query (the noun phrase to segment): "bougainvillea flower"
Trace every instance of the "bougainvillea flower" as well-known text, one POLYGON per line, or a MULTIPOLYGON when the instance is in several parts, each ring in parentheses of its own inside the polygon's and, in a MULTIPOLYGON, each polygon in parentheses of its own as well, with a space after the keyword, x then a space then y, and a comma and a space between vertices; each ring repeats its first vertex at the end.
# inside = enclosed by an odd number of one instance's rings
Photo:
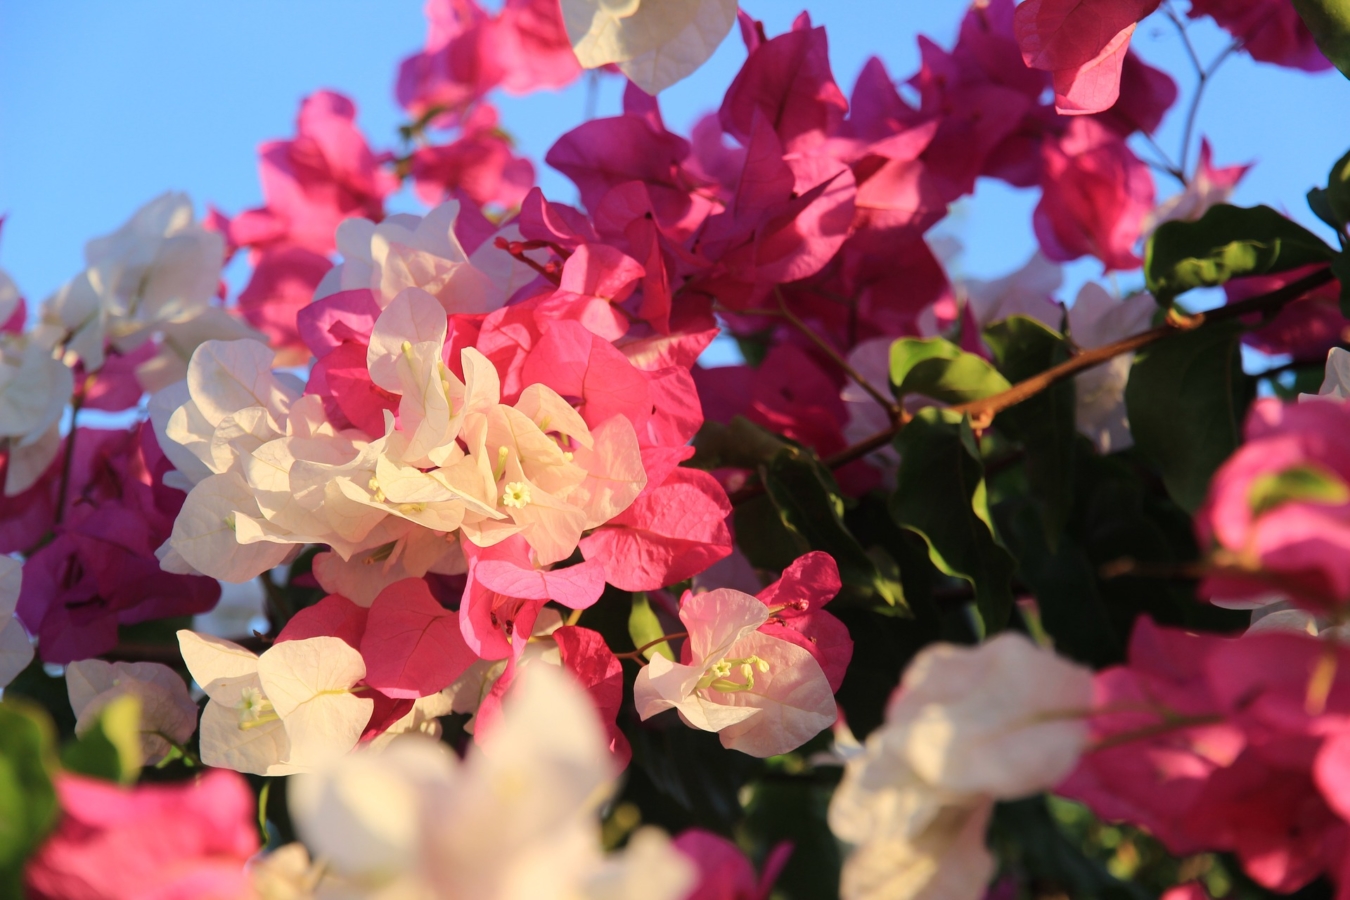
POLYGON ((76 897, 97 900, 204 897, 239 900, 254 896, 245 864, 259 849, 254 797, 245 779, 231 772, 211 771, 194 780, 177 784, 150 784, 129 788, 68 773, 57 776, 56 789, 63 816, 57 831, 26 866, 27 895, 44 900, 62 900, 76 897))
POLYGON ((8 556, 0 557, 0 689, 9 684, 32 660, 34 651, 26 631, 15 615, 15 611, 21 588, 23 569, 21 561, 8 556))
POLYGON ((379 220, 383 215, 383 199, 397 188, 397 178, 382 164, 386 160, 372 151, 355 123, 356 107, 348 97, 324 89, 304 98, 297 119, 295 139, 266 142, 260 148, 260 171, 265 207, 241 214, 230 225, 230 238, 235 245, 261 247, 284 241, 325 255, 335 250, 334 235, 340 221, 356 215, 379 220))
POLYGON ((366 667, 364 682, 389 697, 414 699, 437 693, 452 684, 475 659, 461 635, 457 616, 437 603, 423 579, 407 579, 390 584, 374 599, 358 646, 366 667))
POLYGON ((1089 254, 1101 260, 1105 270, 1137 268, 1142 262, 1133 249, 1141 234, 1142 222, 1154 203, 1154 184, 1147 165, 1138 159, 1120 137, 1094 119, 1075 118, 1060 140, 1043 145, 1044 176, 1042 197, 1034 212, 1033 225, 1042 250, 1049 259, 1063 263, 1089 254))
POLYGON ((276 643, 260 656, 230 642, 184 630, 178 633, 180 648, 189 671, 210 699, 202 715, 200 744, 204 763, 263 776, 305 771, 353 748, 367 725, 374 706, 372 699, 356 697, 351 690, 364 677, 366 669, 360 654, 340 638, 324 636, 276 643))
POLYGON ((762 875, 757 875, 753 865, 735 843, 715 833, 698 828, 690 828, 680 833, 673 841, 674 846, 697 865, 700 879, 694 890, 684 900, 767 900, 782 870, 792 853, 792 845, 788 842, 779 843, 769 853, 764 863, 762 875))
POLYGON ((1188 14, 1192 18, 1208 16, 1240 42, 1242 50, 1258 61, 1313 72, 1323 71, 1331 67, 1331 63, 1319 50, 1311 33, 1293 5, 1275 0, 1192 0, 1188 14))
POLYGON ((76 735, 82 735, 93 727, 108 704, 122 696, 136 696, 140 702, 140 736, 144 765, 154 765, 171 751, 170 741, 180 746, 186 743, 197 728, 197 709, 182 678, 166 665, 150 662, 106 662, 95 658, 71 663, 66 668, 66 682, 71 706, 76 718, 76 735))
POLYGON ((664 837, 645 830, 635 835, 624 854, 607 862, 601 854, 596 808, 609 792, 616 770, 605 750, 604 731, 585 692, 555 666, 531 666, 506 699, 501 721, 460 760, 444 745, 413 738, 396 741, 381 753, 356 753, 315 774, 294 780, 290 811, 306 844, 329 860, 334 875, 358 879, 370 888, 457 897, 507 898, 558 895, 589 897, 605 884, 627 897, 634 888, 641 896, 669 900, 684 897, 696 880, 693 866, 664 837), (363 799, 380 796, 378 804, 363 799))
MULTIPOLYGON (((1334 347, 1347 341, 1347 324, 1339 308, 1340 282, 1334 280, 1309 291, 1283 306, 1258 328, 1245 332, 1243 338, 1244 343, 1266 354, 1289 354, 1300 362, 1313 362, 1321 359, 1334 347)), ((1226 302, 1233 303, 1279 289, 1318 271, 1321 266, 1308 266, 1272 275, 1254 276, 1230 280, 1224 287, 1226 302)))
POLYGON ((563 18, 578 61, 588 69, 615 63, 631 81, 650 94, 656 94, 692 73, 707 60, 730 31, 736 20, 737 7, 734 0, 680 0, 674 3, 632 0, 617 4, 600 0, 565 0, 562 5, 563 18))
POLYGON ((680 618, 688 632, 688 663, 676 663, 656 654, 635 680, 634 699, 643 720, 667 709, 677 709, 686 725, 718 733, 723 746, 763 758, 787 752, 808 741, 835 720, 836 709, 829 683, 815 657, 795 643, 758 632, 769 618, 769 608, 758 599, 726 588, 701 594, 686 594, 680 606, 680 618))
POLYGON ((410 170, 418 197, 429 206, 435 206, 450 197, 462 195, 480 206, 491 204, 506 208, 518 207, 535 182, 534 165, 527 159, 513 154, 511 141, 500 128, 495 108, 485 103, 477 106, 461 126, 459 137, 449 144, 420 147, 413 152, 410 161, 410 170))
POLYGON ((1029 0, 1018 6, 1015 16, 1016 35, 1026 64, 1030 67, 1051 72, 1053 76, 1057 111, 1065 115, 1096 113, 1110 108, 1119 96, 1121 70, 1135 26, 1158 7, 1160 0, 1029 0))
MULTIPOLYGON (((1094 441, 1100 453, 1110 453, 1133 446, 1124 404, 1124 393, 1134 356, 1133 352, 1115 356, 1105 364, 1086 371, 1075 377, 1075 424, 1079 431, 1094 441)), ((1074 303, 1067 312, 1069 334, 1075 345, 1084 350, 1096 348, 1147 330, 1158 307, 1150 295, 1141 292, 1121 299, 1113 298, 1102 286, 1089 282, 1082 287, 1074 303)))
POLYGON ((1350 459, 1344 450, 1350 437, 1350 408, 1339 402, 1284 403, 1271 398, 1258 400, 1250 410, 1245 427, 1246 443, 1214 474, 1204 506, 1196 513, 1195 528, 1202 547, 1211 549, 1213 560, 1221 566, 1201 584, 1200 595, 1227 602, 1259 599, 1275 592, 1310 610, 1335 610, 1350 601, 1350 568, 1346 564, 1346 547, 1350 546, 1350 459))
POLYGON ((652 590, 682 581, 730 554, 732 546, 726 520, 731 511, 724 491, 710 474, 693 469, 675 468, 662 484, 646 488, 628 508, 579 542, 583 554, 603 567, 606 581, 624 590, 652 590))
POLYGON ((770 618, 758 629, 762 633, 794 643, 811 653, 820 665, 833 691, 838 691, 852 657, 853 643, 846 626, 836 617, 823 609, 839 592, 841 585, 837 564, 831 556, 818 550, 800 557, 784 570, 780 578, 758 593, 757 598, 770 608, 770 618))
POLYGON ((808 17, 802 16, 795 21, 792 29, 755 47, 728 89, 719 114, 723 129, 747 147, 751 143, 756 114, 763 116, 788 154, 806 152, 818 146, 837 130, 848 108, 846 99, 834 80, 828 57, 828 43, 824 28, 812 28, 808 17))
POLYGON ((53 327, 70 335, 62 342, 82 360, 87 371, 97 371, 103 364, 106 341, 123 353, 137 348, 156 331, 172 324, 180 325, 206 312, 218 288, 225 247, 221 235, 207 230, 194 220, 191 202, 185 194, 168 192, 145 205, 117 230, 87 243, 85 254, 87 269, 42 304, 40 334, 53 327))
POLYGON ((1220 168, 1214 167, 1212 159, 1212 148, 1207 139, 1202 139, 1198 162, 1195 171, 1183 191, 1163 201, 1147 217, 1143 230, 1146 235, 1150 234, 1163 222, 1176 220, 1183 221, 1197 221, 1212 206, 1226 202, 1247 171, 1251 168, 1251 164, 1229 166, 1220 168))
POLYGON ((996 866, 983 841, 994 799, 1016 799, 1051 787, 1073 769, 1087 742, 1086 721, 1093 690, 1091 673, 1012 633, 1006 633, 973 648, 938 643, 922 650, 909 665, 886 711, 886 722, 869 736, 862 752, 847 761, 844 778, 830 805, 829 822, 836 836, 854 846, 844 866, 840 896, 860 898, 980 895, 996 866))
POLYGON ((1318 397, 1339 400, 1350 398, 1350 352, 1340 347, 1329 350, 1326 361, 1324 379, 1317 395, 1300 394, 1300 401, 1318 397))
POLYGON ((296 322, 298 312, 309 304, 316 288, 333 265, 327 257, 304 247, 279 246, 262 252, 256 261, 249 283, 238 295, 238 308, 246 321, 268 337, 278 353, 277 365, 302 365, 308 362, 309 356, 298 332, 296 322))

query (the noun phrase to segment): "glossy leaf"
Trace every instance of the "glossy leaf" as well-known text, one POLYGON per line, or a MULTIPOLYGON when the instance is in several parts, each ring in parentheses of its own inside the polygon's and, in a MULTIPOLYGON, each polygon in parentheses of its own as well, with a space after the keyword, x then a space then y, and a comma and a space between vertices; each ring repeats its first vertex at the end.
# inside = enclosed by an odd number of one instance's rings
MULTIPOLYGON (((843 583, 892 607, 904 607, 903 591, 894 579, 887 577, 848 529, 843 520, 845 509, 843 497, 832 475, 815 456, 805 449, 789 446, 778 452, 760 471, 768 498, 776 511, 781 528, 787 532, 787 543, 796 548, 790 555, 792 560, 811 550, 823 550, 835 558, 843 583)), ((741 520, 738 514, 738 535, 741 520)))
POLYGON ((996 631, 1006 624, 1012 607, 1011 578, 1016 563, 995 533, 989 510, 983 465, 968 419, 950 411, 930 408, 921 411, 901 432, 895 443, 901 458, 896 490, 889 506, 896 523, 920 535, 927 543, 931 561, 942 572, 971 583, 978 607, 988 631, 996 631))
POLYGON ((1182 508, 1193 512, 1203 500, 1213 471, 1240 445, 1242 420, 1253 395, 1254 381, 1242 372, 1240 349, 1242 323, 1230 322, 1194 330, 1156 343, 1136 356, 1125 392, 1127 411, 1136 447, 1159 467, 1169 494, 1182 508))
POLYGON ((941 338, 920 339, 903 337, 890 346, 890 379, 892 391, 897 398, 916 393, 949 403, 961 403, 982 398, 1009 389, 1009 383, 990 363, 976 355, 962 351, 954 344, 941 338))
POLYGON ((1313 35, 1319 49, 1346 77, 1350 79, 1350 2, 1346 0, 1293 0, 1294 7, 1313 35))
POLYGON ((1259 206, 1248 208, 1220 204, 1210 208, 1198 221, 1171 221, 1160 226, 1147 244, 1145 264, 1146 284, 1160 304, 1167 305, 1177 296, 1193 288, 1219 286, 1234 278, 1282 272, 1312 264, 1329 262, 1334 256, 1333 250, 1314 234, 1269 207, 1259 206))
MULTIPOLYGON (((998 427, 1024 447, 1024 465, 1030 493, 1040 507, 1051 546, 1067 520, 1072 500, 1074 445, 1077 435, 1075 427, 1075 386, 1073 380, 1065 380, 1000 413, 996 421, 998 427)), ((985 339, 994 352, 1000 371, 1013 383, 1019 382, 1068 359, 1069 349, 1062 335, 1028 317, 1015 315, 993 325, 984 332, 985 339)))

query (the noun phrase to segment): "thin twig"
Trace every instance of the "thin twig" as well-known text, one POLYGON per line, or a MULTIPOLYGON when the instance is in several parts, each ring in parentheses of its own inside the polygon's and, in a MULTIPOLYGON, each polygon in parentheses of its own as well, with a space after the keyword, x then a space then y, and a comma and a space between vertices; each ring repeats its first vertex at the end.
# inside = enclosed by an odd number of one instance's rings
MULTIPOLYGON (((1214 323, 1258 313, 1277 310, 1286 304, 1333 280, 1331 269, 1322 269, 1277 290, 1193 316, 1170 319, 1167 324, 1076 355, 1063 362, 991 396, 950 407, 953 411, 969 414, 972 419, 982 421, 1024 401, 1060 382, 1126 353, 1133 352, 1163 339, 1214 323)), ((902 422, 824 459, 823 464, 830 469, 836 469, 888 445, 906 424, 902 422)), ((764 492, 762 484, 751 484, 732 494, 730 499, 734 505, 750 500, 764 492)))
POLYGON ((614 654, 616 658, 623 659, 629 659, 641 661, 642 655, 646 650, 671 640, 688 637, 688 632, 677 632, 670 634, 661 636, 661 637, 643 644, 632 651, 614 654))
POLYGON ((876 402, 889 412, 893 422, 901 417, 901 408, 895 400, 884 395, 861 375, 856 369, 823 338, 818 335, 788 308, 780 287, 775 287, 775 293, 782 316, 785 318, 833 360, 836 364, 876 402))
POLYGON ((1220 53, 1208 67, 1203 65, 1189 37, 1187 26, 1169 3, 1164 6, 1165 13, 1176 27, 1184 47, 1192 63, 1197 75, 1197 85, 1190 104, 1183 133, 1179 168, 1182 174, 1183 185, 1187 183, 1185 174, 1189 169, 1188 164, 1190 148, 1200 106, 1207 84, 1224 61, 1243 44, 1240 40, 1234 40, 1220 53))

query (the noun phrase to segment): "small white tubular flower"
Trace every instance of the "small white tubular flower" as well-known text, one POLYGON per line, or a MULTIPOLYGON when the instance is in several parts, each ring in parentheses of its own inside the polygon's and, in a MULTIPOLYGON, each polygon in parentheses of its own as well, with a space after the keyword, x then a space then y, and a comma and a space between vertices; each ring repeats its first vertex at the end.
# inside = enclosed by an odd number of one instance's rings
POLYGON ((224 258, 224 239, 195 222, 190 200, 183 194, 170 192, 141 207, 118 231, 90 241, 85 250, 87 268, 42 305, 43 329, 72 335, 66 346, 80 357, 91 372, 103 366, 105 340, 121 352, 132 351, 157 331, 191 322, 211 309, 211 299, 217 289, 224 258))
POLYGON ((592 900, 637 896, 629 889, 641 876, 641 896, 666 900, 683 897, 693 882, 693 868, 660 834, 643 831, 623 854, 606 860, 601 851, 597 813, 616 777, 600 722, 588 697, 569 675, 552 666, 533 666, 521 673, 505 703, 502 720, 461 762, 446 746, 414 735, 393 740, 381 750, 364 749, 312 774, 293 778, 289 799, 296 828, 317 857, 328 860, 330 873, 318 887, 320 896, 331 882, 359 887, 364 896, 435 897, 462 900, 592 900))
POLYGON ((585 68, 595 68, 614 63, 636 84, 649 94, 655 94, 691 74, 710 57, 735 24, 737 8, 736 0, 562 0, 564 23, 578 59, 585 68))
POLYGON ((332 757, 348 753, 356 745, 373 711, 373 700, 356 697, 351 690, 366 674, 360 654, 340 639, 328 636, 276 643, 259 657, 231 642, 182 630, 177 633, 183 658, 194 679, 210 698, 201 720, 201 759, 209 765, 260 775, 285 775, 327 764, 332 757))
POLYGON ((34 655, 33 646, 24 628, 14 615, 22 581, 22 562, 9 556, 0 556, 0 688, 6 686, 29 665, 34 655))
POLYGON ((344 261, 329 272, 316 290, 315 300, 344 290, 371 289, 382 309, 406 288, 418 287, 437 299, 448 312, 471 313, 487 312, 504 304, 508 296, 493 290, 488 278, 471 264, 455 234, 454 225, 460 209, 459 201, 446 201, 423 217, 407 214, 393 214, 377 224, 367 219, 351 218, 340 223, 335 240, 344 261))
POLYGON ((867 738, 863 751, 846 762, 845 774, 830 804, 829 821, 834 834, 854 847, 845 864, 840 895, 847 900, 961 899, 981 897, 995 865, 983 842, 993 801, 1018 798, 1053 787, 1073 769, 1087 741, 1086 717, 1092 698, 1092 673, 1008 632, 975 647, 936 644, 922 651, 910 665, 888 707, 885 723, 867 738))
POLYGON ((1300 394, 1299 402, 1317 399, 1344 400, 1350 397, 1350 351, 1336 346, 1329 351, 1326 363, 1324 380, 1317 394, 1300 394))
MULTIPOLYGON (((1118 355, 1105 364, 1086 371, 1075 377, 1076 406, 1075 415, 1078 430, 1094 441, 1100 452, 1105 453, 1126 449, 1133 444, 1125 409, 1124 394, 1134 356, 1130 353, 1118 355)), ((1144 331, 1148 328, 1157 306, 1151 295, 1141 293, 1117 300, 1098 284, 1088 283, 1083 286, 1068 313, 1068 327, 1071 339, 1081 349, 1092 349, 1144 331)))
POLYGON ((140 700, 142 754, 146 765, 152 765, 165 757, 171 750, 170 741, 180 746, 186 743, 197 727, 197 709, 182 678, 165 665, 151 662, 126 663, 89 659, 71 663, 66 668, 67 689, 72 709, 76 716, 75 733, 81 736, 96 724, 103 710, 113 701, 123 696, 134 695, 140 700))

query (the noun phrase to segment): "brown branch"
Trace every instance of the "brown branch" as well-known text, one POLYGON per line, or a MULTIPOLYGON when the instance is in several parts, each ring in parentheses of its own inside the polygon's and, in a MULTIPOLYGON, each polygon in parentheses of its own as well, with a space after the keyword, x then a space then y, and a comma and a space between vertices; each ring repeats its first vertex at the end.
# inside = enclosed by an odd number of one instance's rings
MULTIPOLYGON (((1331 269, 1325 268, 1274 291, 1193 316, 1169 318, 1167 324, 1073 356, 1068 360, 1014 385, 1010 389, 988 397, 951 407, 955 411, 969 414, 974 420, 991 419, 996 414, 1027 400, 1057 383, 1102 364, 1122 354, 1136 351, 1163 339, 1214 323, 1258 313, 1276 311, 1288 303, 1333 280, 1331 269)), ((887 446, 904 427, 903 421, 824 459, 824 465, 833 470, 887 446)), ((763 486, 755 483, 733 493, 730 498, 733 506, 763 494, 763 486)))

